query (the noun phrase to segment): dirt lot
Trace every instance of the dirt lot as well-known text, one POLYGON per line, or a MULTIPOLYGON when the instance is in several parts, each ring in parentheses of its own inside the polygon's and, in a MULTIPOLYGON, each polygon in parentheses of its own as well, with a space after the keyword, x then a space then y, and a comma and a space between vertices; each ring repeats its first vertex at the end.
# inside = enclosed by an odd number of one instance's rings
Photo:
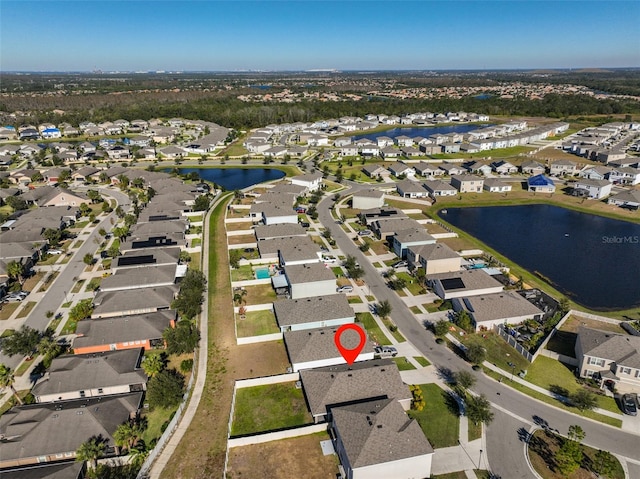
POLYGON ((245 222, 237 223, 227 223, 226 222, 225 227, 227 231, 235 231, 250 230, 253 224, 250 220, 245 222))
POLYGON ((246 234, 248 235, 229 236, 228 239, 228 244, 231 245, 236 245, 243 244, 254 243, 256 242, 256 238, 254 234, 246 234))
POLYGON ((614 324, 601 321, 584 318, 583 317, 571 316, 562 326, 559 330, 571 332, 577 332, 578 328, 582 325, 589 328, 618 333, 627 334, 625 330, 618 324, 614 324))
POLYGON ((338 470, 336 455, 323 456, 319 441, 330 439, 327 433, 321 433, 312 435, 260 444, 230 449, 227 477, 231 479, 244 479, 259 478, 282 479, 298 478, 313 479, 335 479, 338 470))

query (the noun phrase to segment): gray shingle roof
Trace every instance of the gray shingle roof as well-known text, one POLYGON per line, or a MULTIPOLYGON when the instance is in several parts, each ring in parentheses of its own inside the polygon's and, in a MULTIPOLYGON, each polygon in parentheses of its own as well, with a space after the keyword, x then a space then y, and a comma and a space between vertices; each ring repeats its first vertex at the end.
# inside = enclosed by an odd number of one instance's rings
POLYGON ((379 190, 371 189, 365 189, 367 190, 363 190, 356 192, 353 193, 353 196, 361 197, 366 198, 380 198, 384 196, 384 192, 379 190))
POLYGON ((398 402, 393 399, 385 399, 332 408, 333 423, 340 437, 352 468, 364 467, 433 453, 433 449, 422 432, 421 428, 415 420, 409 418, 398 402))
MULTIPOLYGON (((340 357, 342 357, 336 346, 334 339, 335 334, 338 328, 321 328, 298 331, 290 331, 284 333, 284 339, 289 357, 292 363, 300 363, 340 357)), ((360 337, 355 331, 347 330, 340 337, 340 341, 344 348, 349 349, 355 349, 360 343, 360 337)), ((373 344, 368 338, 366 343, 360 354, 373 353, 373 344)))
POLYGON ((170 325, 170 321, 175 318, 175 311, 165 310, 152 313, 96 319, 89 319, 78 322, 76 333, 80 335, 73 340, 73 348, 82 348, 92 346, 149 340, 161 338, 164 330, 170 325))
POLYGON ((337 294, 296 299, 286 299, 277 301, 273 303, 275 316, 279 326, 283 327, 295 324, 299 324, 345 318, 355 318, 355 314, 347 299, 346 295, 338 293, 337 294))
POLYGON ((503 292, 464 298, 463 301, 466 307, 472 314, 477 323, 506 319, 513 317, 543 315, 542 311, 514 291, 505 291, 503 292))
POLYGON ((313 416, 327 414, 327 408, 350 402, 375 398, 392 398, 398 400, 408 399, 412 397, 408 387, 403 383, 396 365, 391 359, 375 359, 355 363, 351 365, 338 365, 312 369, 302 370, 300 375, 308 403, 313 416))
POLYGON ((140 250, 135 250, 129 251, 120 256, 115 259, 116 264, 115 267, 120 268, 131 267, 135 267, 141 264, 152 265, 177 264, 181 250, 177 247, 169 247, 167 248, 147 248, 140 250))
POLYGON ((640 369, 640 337, 622 334, 607 332, 581 326, 578 331, 578 340, 581 345, 583 354, 595 357, 614 361, 616 364, 632 368, 640 369))
POLYGON ((163 286, 165 287, 147 288, 134 290, 114 291, 105 292, 100 290, 94 298, 93 302, 94 306, 92 317, 98 317, 115 313, 122 314, 126 311, 143 311, 161 309, 168 309, 172 301, 177 290, 176 286, 163 286))
POLYGON ((299 236, 306 236, 306 230, 299 224, 275 224, 271 225, 262 225, 255 228, 256 237, 258 241, 276 238, 299 236))
POLYGON ((421 227, 417 228, 410 228, 397 231, 395 235, 396 240, 402 244, 406 243, 415 242, 425 242, 429 241, 436 242, 435 238, 428 233, 424 228, 421 227))
POLYGON ((138 410, 142 399, 142 392, 126 395, 103 398, 21 406, 13 408, 0 417, 0 435, 4 435, 8 440, 2 442, 2 453, 0 464, 4 461, 70 452, 75 452, 82 443, 91 437, 101 435, 113 446, 112 435, 117 427, 129 418, 130 413, 138 410))
POLYGON ((439 281, 450 279, 459 278, 462 280, 465 290, 472 290, 502 286, 499 282, 485 272, 477 269, 473 269, 469 270, 464 270, 453 272, 439 273, 426 276, 428 280, 439 281))
POLYGON ((176 263, 171 265, 151 266, 145 266, 134 268, 127 268, 115 271, 116 273, 103 279, 100 285, 101 291, 112 291, 126 289, 137 289, 146 288, 156 286, 162 286, 175 283, 176 273, 178 266, 176 263))
POLYGON ((418 254, 421 258, 425 258, 427 261, 432 260, 448 259, 455 258, 461 258, 458 254, 444 243, 434 243, 436 244, 431 244, 415 246, 408 248, 412 251, 418 254))
POLYGON ((82 472, 84 467, 84 463, 78 462, 66 463, 59 464, 40 464, 23 468, 2 471, 2 479, 79 479, 85 476, 82 472))
POLYGON ((313 282, 318 281, 322 281, 335 280, 335 275, 332 270, 328 268, 322 263, 309 263, 311 264, 295 265, 290 265, 285 267, 285 273, 290 284, 296 284, 313 282))
POLYGON ((141 355, 141 349, 129 349, 127 350, 106 352, 97 354, 79 355, 65 355, 53 360, 48 372, 37 383, 31 392, 35 397, 53 394, 61 394, 76 391, 125 385, 147 383, 147 375, 138 367, 141 355))

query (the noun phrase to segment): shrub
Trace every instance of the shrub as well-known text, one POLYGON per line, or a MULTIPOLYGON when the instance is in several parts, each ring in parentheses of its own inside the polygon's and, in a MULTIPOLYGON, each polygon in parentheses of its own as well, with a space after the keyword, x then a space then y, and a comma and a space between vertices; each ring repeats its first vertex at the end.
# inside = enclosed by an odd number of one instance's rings
POLYGON ((186 373, 192 371, 193 367, 193 359, 186 359, 180 362, 180 371, 186 373))

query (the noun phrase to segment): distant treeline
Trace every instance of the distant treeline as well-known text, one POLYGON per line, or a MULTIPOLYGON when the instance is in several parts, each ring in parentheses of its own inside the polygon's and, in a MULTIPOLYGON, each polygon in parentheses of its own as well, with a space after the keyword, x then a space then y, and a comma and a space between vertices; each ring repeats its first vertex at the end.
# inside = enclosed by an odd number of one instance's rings
POLYGON ((597 99, 584 95, 561 95, 551 94, 538 101, 524 98, 504 99, 494 97, 483 99, 469 97, 460 99, 447 98, 428 100, 400 100, 376 97, 366 97, 359 101, 331 102, 318 102, 306 101, 292 104, 278 103, 249 103, 238 100, 235 96, 215 94, 207 96, 200 92, 185 92, 173 96, 167 93, 157 96, 153 94, 66 96, 68 97, 21 99, 33 101, 33 105, 24 104, 20 107, 10 98, 4 98, 0 110, 7 112, 19 110, 31 111, 33 115, 23 121, 38 123, 47 122, 58 123, 66 121, 74 125, 87 120, 98 122, 123 118, 127 120, 178 117, 211 121, 227 127, 238 129, 253 128, 272 124, 296 122, 307 122, 325 119, 381 113, 399 115, 415 112, 433 112, 462 111, 497 115, 550 117, 559 119, 579 115, 640 114, 640 103, 632 100, 597 99), (65 114, 55 114, 50 111, 56 108, 64 110, 65 114))

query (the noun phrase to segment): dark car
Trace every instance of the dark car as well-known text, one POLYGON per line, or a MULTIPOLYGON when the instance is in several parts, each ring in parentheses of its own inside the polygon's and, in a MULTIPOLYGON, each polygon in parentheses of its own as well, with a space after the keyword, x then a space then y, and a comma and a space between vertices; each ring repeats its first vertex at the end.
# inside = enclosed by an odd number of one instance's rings
POLYGON ((637 409, 635 395, 633 394, 624 394, 621 399, 622 408, 624 413, 631 416, 637 416, 637 409))

